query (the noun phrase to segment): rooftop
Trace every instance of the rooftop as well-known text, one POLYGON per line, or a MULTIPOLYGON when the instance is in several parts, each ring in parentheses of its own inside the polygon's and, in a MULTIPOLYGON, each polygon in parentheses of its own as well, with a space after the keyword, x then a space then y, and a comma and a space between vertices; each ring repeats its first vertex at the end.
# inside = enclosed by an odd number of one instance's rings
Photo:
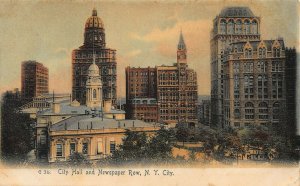
POLYGON ((222 17, 255 17, 253 13, 250 9, 251 8, 245 7, 226 7, 228 8, 224 8, 221 12, 219 16, 222 17))

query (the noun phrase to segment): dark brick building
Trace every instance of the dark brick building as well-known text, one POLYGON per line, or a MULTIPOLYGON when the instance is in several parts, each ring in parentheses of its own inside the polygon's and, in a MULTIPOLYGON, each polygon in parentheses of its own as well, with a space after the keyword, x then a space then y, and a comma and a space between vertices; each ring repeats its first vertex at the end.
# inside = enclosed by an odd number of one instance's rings
POLYGON ((22 61, 21 74, 21 90, 22 98, 29 101, 33 98, 38 96, 42 94, 48 93, 49 89, 48 87, 49 79, 49 75, 48 68, 46 67, 42 64, 38 62, 34 61, 24 61, 23 63, 22 61))

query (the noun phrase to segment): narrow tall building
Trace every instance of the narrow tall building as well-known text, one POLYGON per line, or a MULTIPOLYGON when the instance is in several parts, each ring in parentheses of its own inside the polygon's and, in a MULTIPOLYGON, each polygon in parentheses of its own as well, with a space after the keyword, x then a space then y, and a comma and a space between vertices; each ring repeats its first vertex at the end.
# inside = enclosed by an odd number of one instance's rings
POLYGON ((22 61, 21 72, 21 90, 22 98, 25 100, 31 101, 33 98, 38 96, 42 94, 48 93, 49 89, 48 87, 49 81, 49 75, 48 68, 46 67, 41 63, 34 61, 24 61, 23 63, 22 61))
POLYGON ((111 49, 106 47, 105 31, 103 22, 101 18, 97 16, 97 12, 95 8, 92 12, 92 16, 88 18, 85 24, 84 40, 84 44, 77 49, 73 50, 72 55, 72 98, 80 102, 80 104, 85 104, 87 95, 85 87, 86 86, 88 71, 89 66, 92 64, 93 54, 95 54, 95 63, 99 68, 103 85, 103 100, 112 100, 113 105, 115 105, 117 96, 116 92, 117 86, 117 77, 116 70, 117 66, 116 57, 116 49, 111 49))
POLYGON ((247 41, 232 43, 224 53, 224 61, 223 63, 224 77, 223 81, 224 89, 223 109, 224 113, 224 127, 244 127, 261 125, 271 127, 278 129, 285 129, 286 115, 285 116, 286 104, 286 85, 285 80, 286 76, 285 71, 285 47, 282 39, 276 40, 247 41))
POLYGON ((168 124, 185 123, 197 123, 197 116, 196 107, 197 99, 197 76, 196 72, 188 67, 187 62, 187 50, 182 33, 181 32, 177 49, 177 62, 172 66, 158 66, 154 68, 136 68, 126 67, 126 106, 128 113, 127 118, 133 118, 142 119, 146 121, 150 121, 163 122, 168 124))
POLYGON ((224 79, 223 65, 224 59, 223 61, 224 52, 226 48, 231 43, 239 41, 252 41, 260 39, 260 17, 255 16, 252 12, 248 7, 229 7, 222 10, 220 14, 213 20, 213 28, 211 32, 210 49, 211 47, 211 115, 211 126, 215 128, 224 128, 224 123, 223 116, 224 114, 223 109, 224 79))

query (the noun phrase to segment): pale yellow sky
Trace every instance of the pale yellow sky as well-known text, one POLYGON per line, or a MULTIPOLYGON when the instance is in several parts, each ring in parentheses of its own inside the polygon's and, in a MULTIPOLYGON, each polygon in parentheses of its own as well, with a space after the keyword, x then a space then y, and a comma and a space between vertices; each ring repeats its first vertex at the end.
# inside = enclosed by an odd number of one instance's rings
POLYGON ((98 16, 102 18, 105 27, 107 47, 117 49, 118 96, 125 97, 125 66, 143 67, 159 65, 170 65, 176 62, 176 49, 180 31, 182 29, 188 50, 188 63, 191 68, 195 69, 198 74, 198 92, 202 95, 210 95, 210 49, 209 38, 213 20, 225 6, 249 6, 254 14, 261 17, 261 33, 263 39, 274 39, 279 36, 284 37, 286 46, 298 46, 298 5, 297 1, 217 1, 188 1, 184 2, 178 1, 146 2, 132 1, 113 1, 91 1, 87 2, 79 1, 2 1, 0 7, 0 85, 0 93, 16 87, 20 89, 20 82, 21 62, 25 60, 37 60, 49 68, 50 74, 50 91, 71 93, 71 51, 82 45, 85 20, 89 17, 94 6, 98 11, 98 16))

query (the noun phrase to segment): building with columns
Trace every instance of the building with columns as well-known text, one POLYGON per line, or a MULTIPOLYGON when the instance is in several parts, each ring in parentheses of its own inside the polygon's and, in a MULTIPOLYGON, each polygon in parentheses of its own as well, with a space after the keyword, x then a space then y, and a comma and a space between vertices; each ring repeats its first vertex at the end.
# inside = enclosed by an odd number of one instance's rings
POLYGON ((87 20, 85 24, 84 39, 84 44, 77 49, 73 50, 72 55, 72 98, 77 100, 81 104, 85 104, 86 98, 86 86, 88 71, 89 66, 91 65, 93 60, 93 56, 95 55, 95 63, 99 68, 101 72, 100 74, 103 85, 102 84, 103 92, 103 100, 112 100, 112 104, 116 106, 117 90, 117 74, 116 70, 117 66, 116 55, 116 50, 114 49, 107 48, 106 45, 105 31, 104 24, 102 20, 97 14, 97 10, 93 8, 92 14, 87 20))
POLYGON ((213 28, 211 31, 210 50, 211 48, 211 126, 215 128, 224 128, 224 117, 223 105, 224 91, 224 80, 223 58, 225 50, 231 43, 239 41, 251 41, 260 40, 260 26, 261 22, 260 17, 255 16, 251 10, 247 7, 228 7, 223 9, 219 15, 213 20, 213 28))
POLYGON ((150 135, 161 127, 138 120, 125 120, 125 113, 123 110, 115 109, 110 100, 104 100, 102 96, 102 83, 99 69, 95 62, 95 57, 93 63, 89 66, 86 85, 86 100, 84 105, 79 103, 76 99, 72 102, 68 101, 61 101, 61 102, 54 100, 50 108, 37 112, 36 139, 36 154, 38 159, 44 159, 51 163, 63 161, 68 161, 70 156, 75 152, 81 153, 89 160, 97 160, 112 154, 121 142, 127 129, 134 131, 145 132, 150 135))
POLYGON ((188 123, 197 123, 197 110, 196 105, 198 96, 197 83, 197 73, 192 69, 188 68, 187 59, 187 51, 182 32, 180 33, 179 42, 177 48, 177 62, 170 66, 163 65, 152 68, 142 68, 126 67, 126 106, 128 114, 127 118, 133 118, 142 119, 146 121, 150 120, 157 122, 162 122, 167 124, 188 123))

